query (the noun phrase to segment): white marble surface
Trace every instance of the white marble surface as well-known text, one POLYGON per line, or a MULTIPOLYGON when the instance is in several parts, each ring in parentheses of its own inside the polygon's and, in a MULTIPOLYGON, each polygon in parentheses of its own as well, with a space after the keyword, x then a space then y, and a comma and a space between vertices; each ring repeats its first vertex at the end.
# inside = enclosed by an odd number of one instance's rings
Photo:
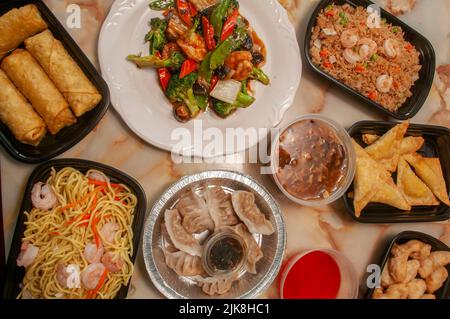
MULTIPOLYGON (((344 253, 354 263, 360 278, 364 278, 366 265, 376 261, 387 239, 404 230, 416 230, 430 234, 450 244, 450 223, 383 225, 364 225, 353 222, 347 215, 341 202, 328 206, 313 209, 299 206, 286 199, 267 176, 259 175, 259 164, 228 164, 224 165, 210 164, 174 164, 169 153, 155 148, 143 142, 128 129, 111 107, 100 123, 83 141, 60 157, 73 157, 93 160, 117 167, 138 179, 146 191, 150 206, 167 186, 183 175, 212 168, 226 168, 244 172, 253 176, 268 188, 281 204, 287 227, 287 241, 286 258, 304 249, 312 247, 334 248, 344 253)), ((425 105, 412 122, 417 123, 430 123, 450 127, 450 23, 450 0, 385 0, 377 2, 396 12, 400 18, 426 36, 433 44, 437 57, 437 70, 433 86, 425 105)), ((316 75, 304 64, 302 81, 293 106, 285 116, 284 123, 304 113, 320 113, 330 117, 347 127, 360 120, 369 119, 385 119, 378 113, 371 110, 316 75)), ((69 31, 90 59, 98 66, 96 49, 99 30, 112 2, 111 0, 45 0, 45 2, 63 22, 67 19, 66 6, 72 3, 80 5, 82 9, 82 29, 69 31)), ((35 166, 18 163, 0 150, 6 244, 9 249, 26 181, 35 166)), ((288 11, 297 31, 300 46, 303 53, 303 40, 308 20, 318 0, 279 0, 288 11)), ((152 284, 145 270, 141 254, 137 260, 129 298, 158 298, 162 297, 152 284)), ((279 298, 276 281, 261 297, 266 298, 279 298)))

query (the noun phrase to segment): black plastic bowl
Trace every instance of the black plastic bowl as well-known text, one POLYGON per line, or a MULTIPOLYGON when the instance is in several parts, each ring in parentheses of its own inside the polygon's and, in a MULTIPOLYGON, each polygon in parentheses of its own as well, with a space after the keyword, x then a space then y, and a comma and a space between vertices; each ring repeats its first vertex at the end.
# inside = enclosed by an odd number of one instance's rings
POLYGON ((394 118, 401 120, 409 119, 416 115, 423 105, 428 95, 432 85, 434 77, 436 60, 434 50, 431 44, 426 38, 403 22, 385 10, 381 9, 381 17, 386 19, 387 22, 402 28, 405 34, 405 39, 415 46, 420 54, 420 64, 423 66, 419 73, 419 78, 415 83, 411 90, 412 94, 396 112, 389 111, 381 105, 370 99, 349 86, 330 75, 313 63, 310 54, 310 43, 313 26, 315 26, 317 17, 322 9, 333 3, 337 5, 349 4, 354 7, 359 6, 367 7, 375 3, 367 0, 322 0, 318 5, 312 14, 306 32, 304 47, 305 57, 309 64, 315 71, 341 88, 345 91, 356 97, 361 101, 386 114, 394 118))
MULTIPOLYGON (((442 221, 450 219, 450 207, 442 203, 438 206, 413 206, 410 212, 403 211, 387 205, 375 203, 371 203, 366 206, 361 213, 360 217, 356 217, 354 213, 353 199, 349 197, 349 192, 353 192, 353 184, 343 197, 345 205, 350 216, 356 221, 362 223, 398 223, 421 222, 431 222, 442 221)), ((422 136, 425 141, 423 147, 417 152, 426 157, 437 157, 440 159, 443 172, 447 187, 450 186, 450 130, 444 127, 428 125, 410 124, 405 136, 422 136)), ((366 121, 362 121, 354 124, 348 131, 350 136, 363 147, 366 146, 362 140, 362 134, 373 134, 382 135, 397 124, 392 122, 366 121)))
POLYGON ((11 0, 9 1, 0 1, 0 16, 12 9, 33 3, 37 6, 43 18, 47 23, 49 28, 57 39, 61 41, 68 52, 77 63, 102 96, 102 100, 98 106, 81 117, 77 118, 77 123, 69 127, 64 128, 56 135, 47 134, 38 146, 27 145, 17 141, 6 125, 0 122, 0 142, 9 154, 14 158, 22 162, 29 163, 38 163, 43 162, 57 156, 71 148, 83 139, 95 127, 105 114, 110 104, 110 95, 108 87, 106 83, 98 72, 62 25, 43 2, 38 0, 11 0))
MULTIPOLYGON (((133 255, 130 260, 134 263, 137 256, 147 206, 147 202, 145 192, 137 181, 123 172, 109 166, 99 163, 86 160, 76 159, 57 159, 45 163, 37 167, 32 173, 28 181, 20 209, 13 238, 6 268, 6 280, 3 294, 3 298, 8 299, 12 299, 16 298, 20 291, 20 285, 25 273, 24 268, 16 266, 16 260, 20 252, 21 242, 25 228, 25 218, 24 211, 29 211, 32 209, 31 196, 31 190, 34 184, 38 182, 45 182, 50 175, 52 166, 58 171, 65 167, 72 167, 84 173, 90 169, 94 169, 102 171, 110 178, 112 183, 121 183, 129 187, 132 192, 137 198, 137 205, 134 212, 134 218, 132 227, 134 235, 133 240, 133 255)), ((122 299, 126 298, 130 284, 126 286, 122 286, 117 294, 116 299, 122 299)))
MULTIPOLYGON (((381 269, 381 271, 387 266, 387 262, 394 244, 403 244, 411 240, 418 240, 430 245, 431 245, 433 251, 450 251, 449 247, 439 240, 429 235, 419 232, 410 231, 406 231, 399 234, 393 238, 389 245, 388 245, 379 265, 381 269)), ((450 284, 450 276, 443 285, 435 294, 437 299, 450 299, 450 292, 449 288, 450 284)), ((366 297, 367 299, 371 299, 375 289, 371 288, 367 290, 366 297)), ((447 265, 447 270, 450 274, 450 265, 447 265)))

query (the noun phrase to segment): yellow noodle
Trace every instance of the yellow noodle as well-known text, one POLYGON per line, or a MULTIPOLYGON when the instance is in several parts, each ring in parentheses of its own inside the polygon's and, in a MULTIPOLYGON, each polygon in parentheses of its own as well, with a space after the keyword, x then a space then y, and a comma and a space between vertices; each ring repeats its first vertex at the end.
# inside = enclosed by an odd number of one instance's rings
POLYGON ((53 169, 47 183, 53 188, 60 204, 52 210, 44 211, 34 208, 29 212, 24 212, 26 218, 24 235, 21 242, 28 242, 39 248, 39 252, 33 263, 27 268, 22 282, 23 286, 18 298, 26 297, 41 298, 65 298, 69 299, 86 298, 89 291, 82 287, 70 289, 62 287, 56 279, 56 267, 61 263, 65 265, 72 264, 78 265, 81 271, 89 265, 83 254, 87 244, 96 243, 92 225, 94 220, 98 218, 97 227, 104 249, 124 261, 122 269, 116 273, 108 272, 106 280, 94 298, 110 299, 115 297, 121 287, 128 284, 133 272, 133 264, 130 259, 133 254, 133 232, 131 227, 137 200, 128 187, 122 184, 118 187, 114 187, 109 183, 105 186, 103 191, 98 191, 101 186, 91 184, 86 176, 74 168, 66 167, 57 172, 53 169), (107 242, 100 232, 102 226, 110 221, 119 225, 119 229, 112 243, 107 242), (88 221, 80 220, 87 213, 91 213, 88 221), (94 207, 95 214, 89 210, 94 207))

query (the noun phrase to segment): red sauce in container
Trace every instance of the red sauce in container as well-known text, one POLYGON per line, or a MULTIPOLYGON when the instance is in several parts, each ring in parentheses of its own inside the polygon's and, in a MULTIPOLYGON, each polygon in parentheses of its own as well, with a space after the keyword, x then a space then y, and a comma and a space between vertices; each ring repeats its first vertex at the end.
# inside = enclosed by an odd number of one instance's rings
POLYGON ((333 257, 326 253, 321 251, 313 251, 303 256, 294 263, 296 256, 287 263, 281 275, 280 290, 281 288, 281 295, 283 299, 336 299, 338 295, 341 284, 341 276, 339 267, 333 257))

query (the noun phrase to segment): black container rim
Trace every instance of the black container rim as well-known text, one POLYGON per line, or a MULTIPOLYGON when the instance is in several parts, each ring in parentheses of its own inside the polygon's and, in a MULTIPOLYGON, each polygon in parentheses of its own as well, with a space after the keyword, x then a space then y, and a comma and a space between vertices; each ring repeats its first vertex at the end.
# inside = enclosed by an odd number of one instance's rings
MULTIPOLYGON (((450 251, 450 247, 449 247, 444 243, 440 240, 430 235, 421 232, 413 231, 403 231, 392 238, 387 245, 382 256, 381 261, 382 262, 378 264, 382 272, 384 269, 390 256, 390 253, 395 243, 399 241, 407 240, 411 240, 415 239, 420 241, 424 241, 432 246, 432 251, 439 250, 450 251)), ((442 295, 447 295, 450 284, 450 276, 446 281, 445 285, 440 288, 443 289, 442 295)), ((369 288, 366 293, 365 296, 366 299, 371 299, 374 292, 375 288, 369 288)), ((449 268, 450 264, 446 267, 449 268)))
MULTIPOLYGON (((24 222, 25 218, 23 213, 31 204, 27 196, 31 191, 34 182, 45 172, 53 167, 57 168, 70 167, 80 170, 96 169, 102 171, 114 181, 119 181, 128 186, 138 199, 137 205, 134 211, 135 216, 132 227, 133 231, 133 254, 130 259, 134 265, 137 258, 147 209, 147 201, 146 194, 142 186, 136 179, 114 167, 105 164, 84 159, 69 158, 63 159, 56 159, 48 161, 36 167, 30 175, 27 181, 22 200, 9 252, 6 269, 6 281, 2 295, 4 299, 10 299, 16 297, 14 293, 20 283, 15 280, 18 275, 19 268, 16 264, 16 259, 20 249, 20 244, 25 228, 24 222)), ((126 286, 122 286, 117 293, 116 299, 122 299, 126 298, 131 282, 131 279, 126 286)))
MULTIPOLYGON (((338 0, 321 0, 317 5, 312 13, 306 29, 304 43, 304 56, 310 66, 314 71, 341 88, 345 92, 355 97, 365 104, 369 105, 391 117, 400 120, 406 120, 415 116, 423 106, 430 92, 434 79, 436 63, 436 57, 434 49, 430 41, 420 33, 401 20, 380 7, 381 15, 387 18, 388 21, 400 26, 407 33, 412 34, 424 43, 430 57, 430 61, 428 61, 428 73, 424 83, 424 87, 420 89, 420 93, 418 99, 414 105, 408 107, 407 103, 410 98, 402 104, 398 112, 393 112, 385 108, 381 105, 363 95, 351 87, 330 75, 314 64, 310 55, 310 47, 311 31, 315 24, 318 15, 321 9, 338 0), (408 110, 401 112, 402 108, 408 108, 408 110)), ((339 0, 347 3, 353 6, 364 5, 374 5, 376 4, 368 0, 339 0)), ((412 88, 417 85, 417 81, 412 88)))
MULTIPOLYGON (((54 145, 48 146, 48 150, 40 154, 32 154, 26 151, 20 150, 16 145, 27 148, 37 148, 32 146, 28 146, 16 140, 5 124, 0 123, 0 143, 11 157, 21 162, 28 164, 35 164, 43 162, 53 158, 61 154, 70 149, 84 139, 97 125, 105 115, 110 105, 110 92, 106 82, 81 49, 57 18, 42 0, 10 0, 0 5, 0 9, 5 8, 10 9, 29 4, 35 4, 38 8, 43 18, 47 23, 52 33, 55 29, 61 36, 56 38, 61 41, 68 52, 77 63, 102 96, 101 102, 93 110, 76 119, 88 122, 72 134, 71 138, 61 143, 61 141, 56 141, 54 145)), ((67 127, 54 136, 56 137, 70 127, 67 127)))

